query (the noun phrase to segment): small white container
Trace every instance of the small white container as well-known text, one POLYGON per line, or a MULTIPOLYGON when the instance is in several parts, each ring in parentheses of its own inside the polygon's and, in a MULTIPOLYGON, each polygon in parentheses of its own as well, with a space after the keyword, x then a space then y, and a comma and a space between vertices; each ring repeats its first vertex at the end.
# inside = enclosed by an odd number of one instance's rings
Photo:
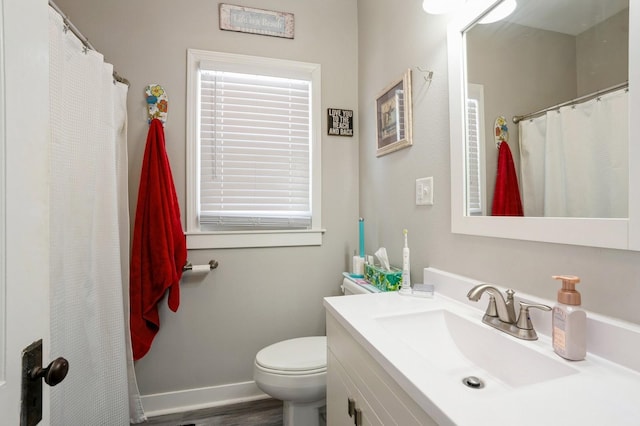
POLYGON ((360 278, 364 277, 364 258, 357 255, 354 255, 352 259, 352 276, 360 278))
POLYGON ((553 349, 560 356, 569 360, 581 360, 585 358, 586 354, 586 312, 580 307, 581 301, 580 293, 575 290, 575 285, 581 280, 575 276, 554 276, 552 278, 562 280, 562 287, 558 292, 558 303, 553 307, 552 326, 552 331, 553 349))

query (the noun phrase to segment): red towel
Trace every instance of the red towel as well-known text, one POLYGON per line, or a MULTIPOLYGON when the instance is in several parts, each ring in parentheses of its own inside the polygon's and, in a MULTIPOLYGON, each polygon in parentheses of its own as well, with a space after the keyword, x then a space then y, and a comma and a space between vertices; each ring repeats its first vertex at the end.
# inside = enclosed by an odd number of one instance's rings
POLYGON ((521 199, 519 191, 518 181, 511 152, 507 142, 500 142, 496 181, 492 209, 492 215, 497 216, 523 216, 523 211, 521 199))
POLYGON ((180 212, 170 167, 166 152, 163 125, 158 119, 154 119, 150 124, 143 161, 133 235, 130 274, 130 326, 134 360, 142 358, 149 350, 160 325, 157 305, 164 296, 165 292, 169 291, 168 302, 169 308, 175 312, 179 305, 179 283, 187 257, 186 244, 180 217, 180 212))

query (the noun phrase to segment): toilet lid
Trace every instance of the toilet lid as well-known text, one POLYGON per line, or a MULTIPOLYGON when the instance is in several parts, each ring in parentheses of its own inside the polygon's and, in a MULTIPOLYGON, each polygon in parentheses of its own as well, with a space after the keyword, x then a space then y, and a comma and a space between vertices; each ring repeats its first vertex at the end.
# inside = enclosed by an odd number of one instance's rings
POLYGON ((260 366, 271 370, 290 371, 305 371, 322 369, 326 368, 327 360, 326 336, 309 337, 297 338, 279 342, 266 347, 258 352, 256 356, 256 363, 260 366))

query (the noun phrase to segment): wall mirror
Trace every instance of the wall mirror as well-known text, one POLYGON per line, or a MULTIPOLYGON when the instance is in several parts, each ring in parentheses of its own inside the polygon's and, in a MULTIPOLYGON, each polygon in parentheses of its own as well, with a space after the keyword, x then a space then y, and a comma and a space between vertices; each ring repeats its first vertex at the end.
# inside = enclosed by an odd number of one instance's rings
POLYGON ((632 92, 640 77, 640 0, 477 0, 468 3, 454 18, 449 27, 448 42, 449 53, 452 197, 452 231, 458 233, 612 248, 640 250, 640 200, 640 172, 636 171, 640 162, 640 125, 628 117, 640 117, 640 104, 632 92), (498 159, 495 124, 499 116, 505 116, 501 137, 508 136, 524 217, 500 216, 505 213, 492 209, 498 159), (496 11, 510 4, 512 13, 498 20, 492 19, 496 11))

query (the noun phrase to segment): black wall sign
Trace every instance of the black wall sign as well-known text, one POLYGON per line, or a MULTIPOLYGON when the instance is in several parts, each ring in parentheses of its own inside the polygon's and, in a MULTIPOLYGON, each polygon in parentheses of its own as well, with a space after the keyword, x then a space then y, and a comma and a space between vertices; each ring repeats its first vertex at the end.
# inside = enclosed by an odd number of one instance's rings
POLYGON ((353 136, 353 111, 333 108, 328 108, 328 135, 337 136, 353 136))

